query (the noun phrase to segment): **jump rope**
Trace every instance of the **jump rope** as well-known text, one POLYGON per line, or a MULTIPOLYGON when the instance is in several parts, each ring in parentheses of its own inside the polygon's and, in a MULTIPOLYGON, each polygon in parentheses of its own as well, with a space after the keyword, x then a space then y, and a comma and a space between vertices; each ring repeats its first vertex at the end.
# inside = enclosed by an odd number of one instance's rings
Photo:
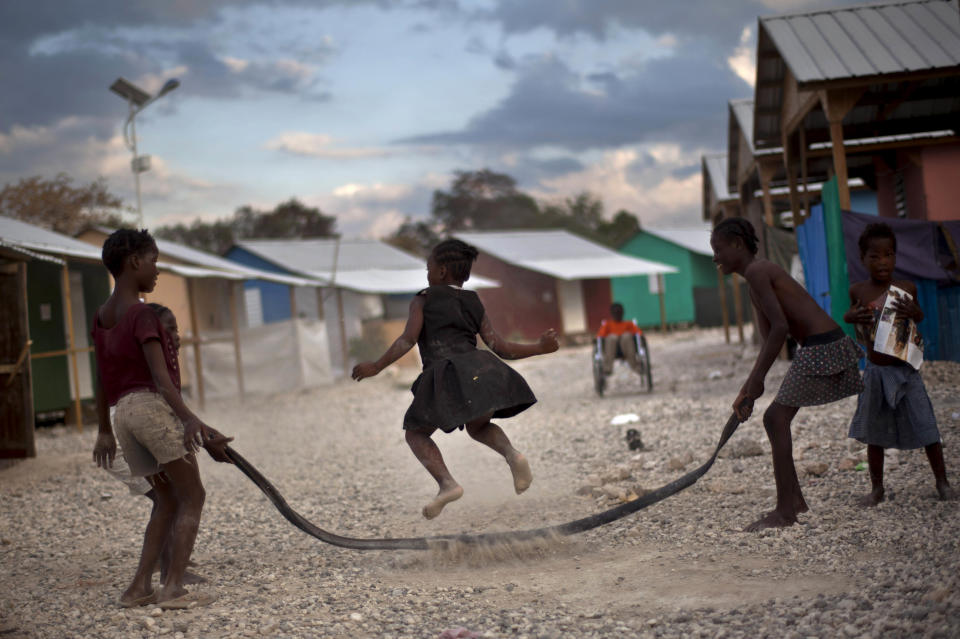
POLYGON ((522 531, 401 538, 356 538, 341 536, 323 529, 308 520, 293 509, 271 482, 248 461, 228 445, 225 449, 226 455, 265 495, 287 520, 302 531, 328 544, 356 550, 421 550, 442 549, 458 544, 477 546, 493 546, 499 544, 567 536, 584 532, 612 522, 648 507, 676 494, 692 485, 712 467, 720 451, 738 428, 740 421, 735 412, 728 420, 722 431, 719 441, 709 459, 700 466, 677 479, 639 498, 586 517, 561 524, 522 531))

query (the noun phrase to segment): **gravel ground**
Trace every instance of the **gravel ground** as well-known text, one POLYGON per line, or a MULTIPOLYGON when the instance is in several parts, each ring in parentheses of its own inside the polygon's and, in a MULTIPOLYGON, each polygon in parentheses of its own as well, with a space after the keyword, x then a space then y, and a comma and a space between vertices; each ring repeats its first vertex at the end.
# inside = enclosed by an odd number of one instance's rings
MULTIPOLYGON (((570 539, 485 553, 350 551, 322 544, 289 525, 235 468, 202 459, 207 500, 194 558, 220 599, 209 607, 187 611, 121 610, 115 602, 134 571, 149 506, 90 462, 95 430, 45 429, 38 434, 38 457, 0 471, 0 637, 438 637, 444 630, 464 627, 482 637, 960 637, 959 503, 936 501, 931 471, 922 451, 887 452, 887 501, 871 511, 853 505, 869 486, 867 472, 854 470, 866 452, 845 437, 855 398, 822 407, 801 410, 794 424, 795 456, 810 511, 794 528, 747 535, 739 530, 773 505, 774 489, 768 447, 758 416, 743 425, 709 474, 683 493, 625 519, 570 539)), ((666 483, 707 459, 756 353, 755 348, 724 344, 719 330, 693 330, 649 337, 656 389, 652 394, 638 393, 634 377, 619 365, 605 399, 593 395, 587 347, 515 363, 541 400, 534 408, 502 424, 516 446, 530 457, 536 480, 527 494, 515 496, 506 463, 461 432, 437 438, 452 471, 466 495, 429 523, 418 514, 437 488, 405 447, 400 426, 412 375, 402 373, 297 393, 207 406, 207 422, 237 437, 234 446, 276 484, 294 508, 325 529, 356 537, 410 536, 532 528, 579 518, 666 483), (629 450, 623 434, 630 426, 641 431, 645 449, 629 450), (614 427, 611 417, 634 412, 640 421, 614 427)), ((960 463, 960 364, 929 362, 922 372, 937 414, 951 480, 957 486, 960 463)), ((757 414, 770 402, 788 364, 779 360, 771 371, 757 414)))

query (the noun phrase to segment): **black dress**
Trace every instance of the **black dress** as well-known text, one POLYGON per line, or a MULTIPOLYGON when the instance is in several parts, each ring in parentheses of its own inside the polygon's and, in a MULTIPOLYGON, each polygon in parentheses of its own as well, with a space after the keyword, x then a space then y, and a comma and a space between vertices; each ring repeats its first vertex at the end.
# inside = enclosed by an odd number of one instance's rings
POLYGON ((424 370, 411 387, 415 398, 404 416, 404 429, 427 429, 438 428, 450 432, 477 418, 492 413, 494 417, 508 417, 518 414, 535 403, 536 398, 523 378, 491 352, 477 349, 477 337, 485 311, 477 293, 445 285, 428 287, 417 294, 424 297, 423 326, 417 341, 424 370))

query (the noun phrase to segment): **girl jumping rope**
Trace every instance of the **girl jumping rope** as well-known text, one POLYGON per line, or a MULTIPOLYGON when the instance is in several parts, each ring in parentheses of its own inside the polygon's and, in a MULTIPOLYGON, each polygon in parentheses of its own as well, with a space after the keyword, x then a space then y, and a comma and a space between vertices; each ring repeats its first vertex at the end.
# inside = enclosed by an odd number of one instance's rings
POLYGON ((405 330, 376 362, 362 362, 353 367, 352 376, 357 381, 376 375, 411 349, 414 343, 418 345, 424 369, 411 388, 414 399, 404 418, 405 438, 413 453, 439 484, 438 495, 421 510, 425 518, 432 519, 439 515, 445 505, 462 497, 463 489, 452 477, 432 436, 437 427, 447 433, 465 427, 469 435, 502 455, 510 467, 516 493, 523 493, 533 481, 527 458, 515 449, 501 428, 490 421, 493 417, 511 417, 530 407, 537 400, 523 378, 498 358, 518 359, 558 350, 557 332, 550 328, 534 344, 523 344, 505 341, 494 329, 477 294, 462 288, 478 255, 477 249, 459 240, 449 239, 435 246, 427 262, 428 287, 417 294, 412 301, 405 330), (478 332, 492 353, 476 348, 478 332))

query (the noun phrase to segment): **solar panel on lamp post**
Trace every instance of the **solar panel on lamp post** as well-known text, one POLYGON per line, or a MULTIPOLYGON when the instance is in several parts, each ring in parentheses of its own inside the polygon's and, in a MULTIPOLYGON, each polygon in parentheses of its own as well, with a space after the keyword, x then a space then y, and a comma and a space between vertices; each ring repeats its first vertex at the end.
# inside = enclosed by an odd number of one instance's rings
POLYGON ((143 228, 143 220, 139 174, 150 169, 150 156, 138 156, 135 126, 135 116, 147 106, 161 97, 177 88, 180 84, 178 80, 174 79, 167 80, 157 95, 153 96, 121 77, 110 86, 110 90, 128 102, 129 114, 123 128, 125 145, 133 152, 131 167, 134 174, 137 205, 137 228, 143 228))

